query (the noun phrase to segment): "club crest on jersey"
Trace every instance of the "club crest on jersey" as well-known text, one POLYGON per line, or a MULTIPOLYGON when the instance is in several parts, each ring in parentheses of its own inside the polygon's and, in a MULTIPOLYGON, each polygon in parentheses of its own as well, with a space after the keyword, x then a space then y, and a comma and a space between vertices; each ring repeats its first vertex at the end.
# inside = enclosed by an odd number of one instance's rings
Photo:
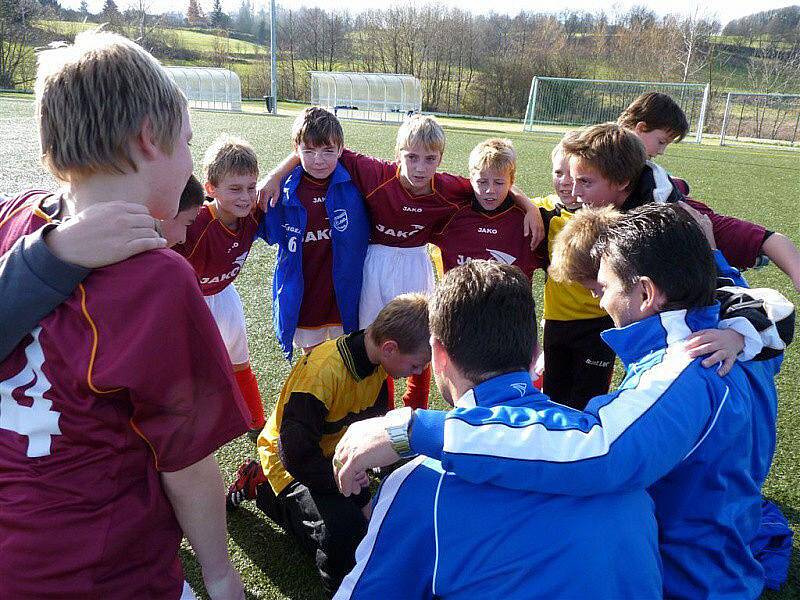
POLYGON ((344 232, 348 228, 349 224, 349 219, 347 211, 344 209, 336 209, 333 214, 334 218, 332 223, 335 230, 339 232, 344 232))
POLYGON ((381 224, 375 224, 375 228, 380 232, 386 235, 402 239, 408 238, 418 233, 425 228, 424 226, 413 224, 410 226, 414 229, 411 231, 396 230, 392 228, 388 228, 381 224))
POLYGON ((488 249, 487 248, 487 252, 492 256, 494 260, 501 263, 510 265, 515 263, 516 257, 498 250, 488 249))

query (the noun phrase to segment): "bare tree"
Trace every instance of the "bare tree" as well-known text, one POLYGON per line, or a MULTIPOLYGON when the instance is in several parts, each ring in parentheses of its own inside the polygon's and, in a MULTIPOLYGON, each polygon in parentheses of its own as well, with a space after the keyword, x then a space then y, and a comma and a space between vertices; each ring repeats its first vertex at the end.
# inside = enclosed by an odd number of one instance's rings
POLYGON ((33 50, 30 44, 31 34, 30 22, 38 12, 38 6, 33 0, 0 0, 0 88, 10 88, 31 83, 33 77, 28 66, 32 64, 33 50))

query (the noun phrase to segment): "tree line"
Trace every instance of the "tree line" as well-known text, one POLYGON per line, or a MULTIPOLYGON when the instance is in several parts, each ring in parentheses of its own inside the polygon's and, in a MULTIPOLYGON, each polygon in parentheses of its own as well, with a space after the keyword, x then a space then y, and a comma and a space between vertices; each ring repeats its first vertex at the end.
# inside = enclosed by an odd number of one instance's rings
MULTIPOLYGON (((337 70, 412 74, 422 81, 424 111, 519 118, 524 115, 532 76, 542 76, 710 83, 715 90, 734 89, 768 92, 800 91, 800 35, 733 34, 698 9, 691 14, 660 16, 640 5, 619 13, 564 11, 558 14, 523 12, 515 16, 494 14, 479 15, 431 3, 411 5, 397 5, 355 13, 337 9, 279 6, 277 17, 279 98, 310 101, 309 70, 337 70)), ((103 22, 137 40, 165 62, 229 67, 239 73, 245 97, 261 97, 268 88, 269 14, 245 0, 233 14, 224 13, 220 0, 189 0, 183 13, 151 14, 151 0, 129 0, 121 10, 115 0, 105 0, 101 13, 90 15, 85 0, 78 11, 61 8, 56 0, 0 0, 0 87, 29 86, 32 70, 18 67, 13 76, 13 62, 24 63, 25 53, 48 41, 35 32, 35 19, 47 18, 103 22), (217 35, 208 51, 186 49, 173 33, 175 27, 201 28, 217 35), (231 37, 246 40, 258 45, 251 55, 233 54, 225 41, 231 37), (16 53, 7 51, 16 39, 16 53)), ((773 22, 775 17, 751 18, 749 30, 773 22)), ((735 31, 745 26, 734 22, 735 31)))

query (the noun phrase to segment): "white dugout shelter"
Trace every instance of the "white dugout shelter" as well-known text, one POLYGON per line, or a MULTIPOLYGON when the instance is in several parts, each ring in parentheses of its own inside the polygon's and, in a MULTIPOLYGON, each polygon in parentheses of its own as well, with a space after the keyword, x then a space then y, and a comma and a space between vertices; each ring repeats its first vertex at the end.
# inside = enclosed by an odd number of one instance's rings
POLYGON ((387 121, 402 121, 407 114, 421 111, 421 81, 412 75, 397 74, 337 72, 310 71, 311 91, 311 100, 312 104, 327 108, 342 118, 348 118, 387 121))
POLYGON ((237 74, 227 69, 198 67, 166 67, 167 71, 187 97, 190 107, 240 112, 242 108, 241 83, 237 74))

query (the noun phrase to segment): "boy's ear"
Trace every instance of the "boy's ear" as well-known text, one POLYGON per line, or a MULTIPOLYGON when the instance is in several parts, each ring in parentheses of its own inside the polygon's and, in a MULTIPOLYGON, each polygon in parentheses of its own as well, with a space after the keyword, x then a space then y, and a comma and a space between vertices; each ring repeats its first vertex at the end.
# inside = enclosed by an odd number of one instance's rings
POLYGON ((381 355, 385 357, 390 357, 398 351, 398 345, 396 341, 392 340, 386 340, 380 344, 381 355))
POLYGON ((339 148, 337 158, 341 158, 344 148, 344 146, 339 146, 339 148))
POLYGON ((135 138, 135 145, 144 158, 149 160, 153 160, 157 158, 160 147, 156 140, 154 133, 153 126, 149 116, 145 116, 142 122, 141 128, 135 138))
POLYGON ((635 133, 639 134, 646 133, 650 131, 646 123, 642 121, 638 121, 634 128, 635 133))
POLYGON ((205 193, 208 197, 214 197, 216 190, 215 186, 208 181, 206 181, 203 185, 205 193))

